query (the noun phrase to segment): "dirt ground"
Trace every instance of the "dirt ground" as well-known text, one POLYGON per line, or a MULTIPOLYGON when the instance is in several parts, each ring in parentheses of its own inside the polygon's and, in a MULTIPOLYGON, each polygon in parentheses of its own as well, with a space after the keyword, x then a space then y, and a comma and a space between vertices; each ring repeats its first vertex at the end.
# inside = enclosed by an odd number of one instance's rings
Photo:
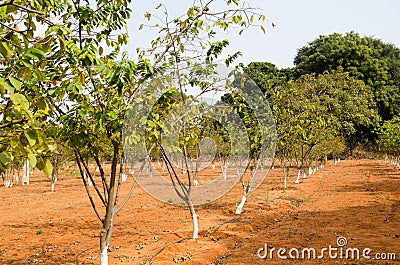
MULTIPOLYGON (((137 187, 130 201, 116 218, 110 249, 110 264, 323 264, 398 264, 400 260, 400 171, 378 160, 345 160, 334 167, 330 161, 326 167, 299 184, 291 184, 287 190, 283 190, 282 170, 278 168, 271 171, 261 186, 251 194, 241 216, 234 216, 235 205, 241 198, 242 191, 239 185, 215 202, 197 207, 200 235, 198 240, 187 239, 191 233, 191 219, 187 208, 172 206, 158 201, 137 187), (350 247, 360 249, 360 259, 346 259, 345 254, 350 247), (312 248, 316 250, 316 258, 308 257, 303 250, 312 248), (318 258, 323 248, 334 248, 331 253, 325 250, 323 258, 318 258), (365 248, 372 249, 367 254, 371 259, 361 257, 365 248), (265 254, 265 248, 268 252, 264 259, 257 257, 265 254), (395 260, 391 260, 391 253, 397 254, 395 260), (382 261, 377 258, 386 256, 388 260, 382 261), (281 258, 277 254, 279 248, 287 250, 280 250, 281 258), (299 258, 296 257, 296 248, 299 252, 299 258)), ((0 264, 99 264, 98 247, 99 243, 100 223, 90 205, 87 195, 80 179, 74 172, 64 172, 57 183, 55 192, 50 192, 50 184, 44 176, 37 173, 32 176, 32 183, 28 186, 0 187, 0 264)), ((294 183, 295 178, 291 177, 288 183, 294 183)))

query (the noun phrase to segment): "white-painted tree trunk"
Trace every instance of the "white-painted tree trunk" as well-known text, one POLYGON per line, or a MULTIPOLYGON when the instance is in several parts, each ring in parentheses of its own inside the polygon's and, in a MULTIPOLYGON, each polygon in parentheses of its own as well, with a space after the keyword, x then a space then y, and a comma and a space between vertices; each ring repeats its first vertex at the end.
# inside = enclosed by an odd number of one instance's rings
POLYGON ((30 179, 30 169, 29 162, 30 161, 26 160, 23 167, 22 186, 23 185, 29 185, 30 179))
POLYGON ((238 178, 241 178, 241 174, 240 169, 237 165, 236 169, 236 173, 238 178))
POLYGON ((51 192, 54 192, 55 188, 55 183, 57 182, 58 178, 58 169, 56 164, 53 168, 53 171, 51 177, 51 192))
POLYGON ((236 209, 235 214, 240 215, 242 213, 244 205, 247 199, 247 195, 243 195, 242 199, 239 205, 237 205, 236 209))
POLYGON ((13 178, 14 180, 16 185, 20 184, 19 183, 19 175, 17 174, 15 174, 13 178))
POLYGON ((106 244, 104 248, 101 250, 100 257, 100 265, 108 265, 108 244, 106 244))
POLYGON ((298 174, 298 175, 296 179, 295 184, 299 184, 300 182, 301 175, 301 171, 299 169, 298 174))
POLYGON ((8 174, 6 171, 3 176, 3 183, 6 188, 8 188, 12 187, 12 181, 9 179, 8 174))
POLYGON ((193 239, 197 239, 198 237, 198 222, 197 215, 195 214, 192 215, 193 227, 193 239))
POLYGON ((190 213, 192 217, 192 221, 193 229, 192 237, 193 239, 197 239, 198 237, 198 230, 199 232, 198 226, 198 222, 197 215, 194 208, 194 205, 189 201, 188 205, 190 210, 190 213))

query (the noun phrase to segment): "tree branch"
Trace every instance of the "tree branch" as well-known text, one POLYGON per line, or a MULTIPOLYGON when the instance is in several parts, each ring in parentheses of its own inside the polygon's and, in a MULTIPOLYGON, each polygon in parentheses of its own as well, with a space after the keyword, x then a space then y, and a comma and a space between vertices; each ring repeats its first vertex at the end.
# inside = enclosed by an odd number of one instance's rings
POLYGON ((75 156, 76 162, 77 160, 78 167, 80 171, 81 177, 82 179, 87 193, 91 204, 93 209, 95 212, 98 218, 101 222, 104 222, 104 218, 102 217, 101 216, 97 209, 97 208, 92 197, 85 178, 84 177, 83 170, 81 166, 80 160, 79 158, 76 150, 74 150, 75 156))
MULTIPOLYGON (((164 57, 167 52, 173 47, 175 43, 178 39, 180 35, 184 34, 186 32, 193 26, 194 22, 207 13, 203 10, 202 12, 198 14, 188 26, 182 30, 178 32, 177 32, 175 36, 171 37, 171 42, 167 44, 165 49, 164 50, 158 57, 154 63, 153 66, 154 67, 163 60, 164 57)), ((207 6, 211 4, 214 0, 210 0, 206 5, 207 6)))
POLYGON ((87 165, 84 161, 80 152, 77 152, 81 161, 82 161, 84 167, 86 172, 92 183, 100 199, 105 207, 107 206, 106 203, 106 199, 108 198, 103 198, 103 197, 100 192, 96 184, 96 183, 93 178, 92 174, 90 174, 90 171, 87 165))
POLYGON ((1 25, 6 28, 10 30, 21 34, 25 32, 26 31, 21 31, 11 27, 5 24, 0 21, 0 25, 1 25))
POLYGON ((21 124, 27 121, 27 119, 21 119, 23 120, 13 121, 3 124, 0 124, 0 129, 6 128, 10 127, 14 125, 21 124))
POLYGON ((43 13, 36 10, 30 9, 18 4, 14 3, 13 2, 13 1, 9 4, 12 5, 29 13, 33 13, 41 16, 45 15, 43 13))

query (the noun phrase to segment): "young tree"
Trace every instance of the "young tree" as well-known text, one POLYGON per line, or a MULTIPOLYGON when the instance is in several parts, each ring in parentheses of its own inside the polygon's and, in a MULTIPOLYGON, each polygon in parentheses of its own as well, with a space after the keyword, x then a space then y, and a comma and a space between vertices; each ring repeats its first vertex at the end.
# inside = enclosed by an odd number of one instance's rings
MULTIPOLYGON (((229 40, 211 42, 211 38, 216 34, 214 27, 224 30, 233 25, 238 26, 241 32, 250 26, 259 23, 254 21, 254 17, 261 22, 265 20, 265 16, 257 14, 255 10, 244 5, 240 7, 240 1, 227 1, 228 9, 216 10, 215 1, 210 1, 196 1, 194 6, 188 9, 186 15, 174 20, 168 20, 168 12, 162 4, 158 7, 164 9, 165 21, 162 25, 157 24, 162 35, 152 42, 151 54, 156 54, 155 59, 156 64, 164 60, 172 65, 170 75, 175 81, 176 87, 181 94, 181 106, 187 106, 196 101, 184 95, 190 86, 195 86, 201 89, 200 95, 213 89, 214 83, 220 81, 204 78, 208 76, 212 77, 215 65, 211 65, 221 53, 223 48, 229 44, 229 40), (169 55, 164 47, 168 48, 169 55)), ((195 196, 193 187, 195 182, 193 178, 197 174, 190 174, 189 150, 190 140, 194 138, 198 138, 201 134, 189 130, 188 121, 185 116, 181 117, 178 115, 187 112, 183 111, 174 116, 181 122, 183 143, 180 149, 176 146, 182 158, 185 175, 183 180, 177 173, 168 155, 168 147, 160 145, 160 150, 167 165, 171 182, 180 199, 184 201, 189 207, 193 222, 193 238, 197 237, 197 219, 192 200, 195 196)), ((229 64, 240 55, 239 51, 226 59, 224 63, 229 64)), ((187 113, 194 113, 193 108, 188 108, 187 113)), ((223 165, 223 175, 227 174, 226 169, 223 165)), ((147 14, 149 21, 152 16, 147 14)), ((197 165, 194 171, 197 172, 197 165)), ((144 56, 146 52, 142 50, 144 56)), ((224 180, 228 180, 225 175, 224 180)))
POLYGON ((378 142, 381 151, 383 151, 390 156, 392 165, 397 166, 400 170, 400 158, 399 160, 400 152, 400 118, 396 117, 391 120, 385 122, 381 128, 379 135, 378 142))
POLYGON ((284 172, 284 182, 286 187, 286 163, 295 160, 298 171, 296 182, 300 182, 301 176, 306 174, 304 167, 310 166, 310 161, 315 160, 317 165, 319 160, 325 160, 328 155, 344 150, 339 144, 340 150, 329 149, 329 143, 340 137, 351 139, 355 137, 358 128, 371 126, 379 119, 376 111, 371 108, 372 103, 372 95, 366 88, 363 82, 351 77, 347 74, 339 71, 316 76, 312 75, 305 75, 298 79, 276 87, 271 101, 277 126, 278 144, 278 154, 283 162, 284 172))
POLYGON ((137 65, 126 60, 114 62, 120 46, 127 42, 127 34, 122 32, 114 33, 124 28, 130 11, 127 6, 130 1, 122 1, 108 2, 100 0, 91 2, 76 0, 59 2, 42 0, 34 1, 23 1, 15 0, 1 4, 1 25, 6 30, 1 43, 1 53, 7 59, 3 61, 7 64, 5 75, 1 80, 1 93, 7 95, 8 103, 4 103, 7 122, 0 127, 14 130, 19 129, 26 136, 15 144, 10 140, 12 150, 27 150, 31 165, 43 170, 50 175, 52 167, 49 155, 47 159, 37 158, 29 148, 42 155, 44 149, 51 151, 55 149, 44 136, 50 136, 44 129, 57 127, 56 131, 62 130, 62 139, 74 152, 88 195, 96 214, 102 223, 100 239, 101 264, 108 264, 107 252, 115 214, 120 210, 124 203, 117 207, 121 177, 117 178, 117 165, 120 159, 122 146, 120 136, 122 125, 124 106, 134 91, 133 80, 147 73, 151 67, 143 61, 137 65), (103 189, 99 188, 88 167, 89 158, 99 163, 99 150, 110 151, 103 148, 105 142, 111 149, 110 156, 112 157, 111 176, 107 176, 101 167, 101 185, 103 189), (89 179, 106 213, 102 216, 89 191, 89 179), (37 30, 35 19, 42 26, 40 36, 35 36, 37 30), (102 46, 109 46, 112 52, 106 54, 102 46), (11 38, 10 44, 4 44, 4 38, 11 38), (23 19, 13 19, 13 16, 21 16, 23 19), (25 28, 17 24, 25 22, 25 28))
MULTIPOLYGON (((238 146, 239 150, 233 149, 233 160, 240 163, 236 165, 236 172, 243 189, 243 195, 241 201, 237 206, 235 213, 241 214, 249 193, 259 186, 264 179, 272 163, 275 152, 275 138, 276 134, 274 121, 270 107, 262 92, 255 82, 236 68, 237 72, 232 84, 237 88, 233 92, 222 97, 223 102, 230 104, 233 111, 238 113, 240 118, 240 122, 243 123, 244 130, 235 130, 234 136, 239 139, 247 139, 247 142, 242 141, 242 145, 238 146)), ((231 127, 238 128, 238 124, 233 123, 231 127)))

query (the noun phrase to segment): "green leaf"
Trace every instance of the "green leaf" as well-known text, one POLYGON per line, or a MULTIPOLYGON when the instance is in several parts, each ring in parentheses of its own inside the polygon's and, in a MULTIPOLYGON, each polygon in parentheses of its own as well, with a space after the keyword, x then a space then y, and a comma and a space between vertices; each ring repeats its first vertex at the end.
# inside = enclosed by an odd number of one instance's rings
POLYGON ((115 120, 117 117, 117 113, 113 111, 109 112, 106 114, 113 120, 115 120))
POLYGON ((11 101, 16 105, 20 105, 26 110, 30 109, 29 108, 29 102, 24 95, 15 93, 14 93, 10 95, 10 97, 11 101))
POLYGON ((0 94, 3 95, 6 93, 6 89, 8 90, 6 87, 6 81, 2 78, 0 76, 0 94))
POLYGON ((43 170, 45 174, 49 176, 51 175, 53 171, 53 167, 51 161, 48 159, 47 159, 44 161, 44 165, 43 170))
POLYGON ((18 91, 21 89, 21 82, 19 80, 12 76, 9 77, 10 82, 14 88, 18 91))
POLYGON ((57 36, 59 41, 60 49, 61 52, 65 52, 66 48, 66 44, 64 40, 61 36, 57 36))
POLYGON ((3 42, 0 42, 0 53, 6 58, 12 57, 11 56, 12 52, 8 46, 7 43, 3 42))
POLYGON ((35 155, 33 154, 28 154, 28 159, 31 167, 34 168, 36 167, 37 160, 35 155))
POLYGON ((0 153, 0 163, 4 165, 6 167, 7 167, 11 160, 11 157, 9 153, 4 151, 0 153))
POLYGON ((37 136, 36 132, 32 130, 29 130, 24 132, 25 136, 28 141, 30 146, 34 146, 36 143, 38 139, 37 136))

